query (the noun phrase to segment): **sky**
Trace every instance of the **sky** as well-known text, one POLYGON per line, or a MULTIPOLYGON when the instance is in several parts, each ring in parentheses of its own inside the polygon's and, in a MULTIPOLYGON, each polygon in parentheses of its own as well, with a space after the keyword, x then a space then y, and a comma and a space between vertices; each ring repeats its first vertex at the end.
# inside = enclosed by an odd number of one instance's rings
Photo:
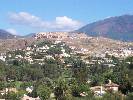
POLYGON ((0 29, 3 29, 12 33, 12 34, 19 35, 26 35, 32 33, 46 31, 70 31, 75 30, 87 24, 110 17, 115 16, 119 16, 127 14, 133 15, 133 0, 0 0, 0 29))

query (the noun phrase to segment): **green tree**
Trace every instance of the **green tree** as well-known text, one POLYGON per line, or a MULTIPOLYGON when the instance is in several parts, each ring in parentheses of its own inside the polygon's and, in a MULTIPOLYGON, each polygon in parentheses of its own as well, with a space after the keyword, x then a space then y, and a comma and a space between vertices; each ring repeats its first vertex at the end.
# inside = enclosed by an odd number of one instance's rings
POLYGON ((20 98, 17 93, 11 92, 9 93, 8 93, 6 97, 7 97, 6 100, 20 100, 20 98))
POLYGON ((81 60, 79 59, 77 59, 73 61, 72 66, 73 76, 79 81, 77 82, 85 83, 87 81, 88 77, 88 70, 85 63, 81 60))
POLYGON ((44 85, 39 85, 37 89, 37 95, 39 96, 41 100, 45 100, 49 99, 51 92, 50 88, 44 85))
POLYGON ((133 98, 133 92, 128 94, 127 95, 126 100, 132 100, 133 98))
POLYGON ((0 90, 3 90, 6 86, 5 87, 5 82, 0 82, 0 90))

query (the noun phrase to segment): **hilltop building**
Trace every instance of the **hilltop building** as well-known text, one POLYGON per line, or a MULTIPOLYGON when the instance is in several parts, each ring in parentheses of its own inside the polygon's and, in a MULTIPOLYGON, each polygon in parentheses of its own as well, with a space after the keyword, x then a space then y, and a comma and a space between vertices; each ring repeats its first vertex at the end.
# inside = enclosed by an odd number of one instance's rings
POLYGON ((42 38, 55 39, 63 39, 68 37, 68 32, 39 32, 38 34, 37 32, 35 38, 38 39, 42 38))

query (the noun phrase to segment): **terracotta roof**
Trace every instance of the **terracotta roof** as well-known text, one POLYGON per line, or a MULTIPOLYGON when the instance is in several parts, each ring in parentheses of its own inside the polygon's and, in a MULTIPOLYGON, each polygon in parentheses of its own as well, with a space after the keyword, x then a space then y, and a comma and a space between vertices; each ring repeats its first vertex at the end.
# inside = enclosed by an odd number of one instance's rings
POLYGON ((111 83, 107 84, 105 84, 105 87, 119 87, 119 85, 114 83, 109 84, 111 83))
MULTIPOLYGON (((97 91, 101 90, 101 86, 97 86, 89 88, 93 91, 97 91)), ((106 90, 105 89, 102 85, 102 90, 106 90)))

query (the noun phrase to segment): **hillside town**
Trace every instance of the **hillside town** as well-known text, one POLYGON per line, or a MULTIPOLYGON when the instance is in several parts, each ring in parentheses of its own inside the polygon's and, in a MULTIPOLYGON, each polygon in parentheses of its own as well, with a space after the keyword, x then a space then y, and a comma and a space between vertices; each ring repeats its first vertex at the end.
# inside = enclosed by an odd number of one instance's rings
POLYGON ((133 0, 0 0, 0 100, 133 100, 133 0))
MULTIPOLYGON (((35 38, 38 39, 51 39, 61 42, 59 41, 65 42, 70 45, 68 46, 74 51, 77 53, 86 54, 90 54, 90 55, 92 54, 96 56, 103 56, 107 54, 113 56, 117 57, 122 58, 130 56, 133 56, 133 48, 132 44, 131 47, 127 42, 126 46, 122 47, 110 48, 105 48, 104 50, 100 50, 94 54, 95 51, 91 52, 93 51, 89 50, 89 48, 85 47, 87 48, 77 46, 71 42, 73 39, 74 41, 78 40, 76 41, 81 40, 88 40, 88 41, 94 38, 94 40, 95 38, 97 42, 98 40, 102 39, 98 37, 96 38, 87 36, 87 35, 84 34, 86 33, 74 33, 70 32, 72 33, 66 32, 39 32, 41 33, 36 33, 35 38)), ((119 43, 120 46, 123 43, 119 43)))
MULTIPOLYGON (((9 96, 9 98, 19 98, 11 100, 49 100, 47 99, 54 100, 64 100, 64 98, 69 95, 68 100, 73 100, 69 98, 78 98, 76 97, 85 98, 91 98, 87 100, 92 100, 92 98, 101 98, 107 98, 103 95, 109 94, 113 96, 118 96, 118 98, 127 98, 129 93, 133 90, 132 87, 132 82, 131 73, 127 72, 123 73, 119 73, 122 68, 118 65, 125 66, 131 66, 133 62, 133 58, 132 57, 133 51, 132 47, 124 47, 120 49, 119 48, 115 49, 108 49, 104 51, 104 53, 94 52, 91 54, 88 47, 86 48, 74 45, 71 45, 70 41, 65 40, 82 39, 92 39, 92 37, 86 37, 83 33, 71 34, 71 36, 66 33, 67 35, 63 36, 58 34, 65 34, 63 33, 54 32, 52 33, 45 33, 37 33, 35 38, 36 42, 26 46, 22 49, 18 48, 19 49, 10 50, 5 53, 1 53, 0 58, 1 62, 0 66, 6 66, 3 71, 5 71, 0 77, 1 81, 0 86, 1 87, 0 92, 1 93, 0 98, 3 100, 7 100, 9 96), (67 94, 69 87, 72 91, 67 94), (64 85, 67 85, 67 89, 65 89, 64 85), (5 75, 4 77, 4 73, 9 73, 5 75), (57 38, 56 34, 59 36, 57 38), (38 82, 40 82, 39 84, 38 86, 38 82), (125 76, 120 75, 122 74, 125 76), (119 70, 116 69, 119 68, 119 70)), ((132 70, 126 69, 130 71, 132 70)))

